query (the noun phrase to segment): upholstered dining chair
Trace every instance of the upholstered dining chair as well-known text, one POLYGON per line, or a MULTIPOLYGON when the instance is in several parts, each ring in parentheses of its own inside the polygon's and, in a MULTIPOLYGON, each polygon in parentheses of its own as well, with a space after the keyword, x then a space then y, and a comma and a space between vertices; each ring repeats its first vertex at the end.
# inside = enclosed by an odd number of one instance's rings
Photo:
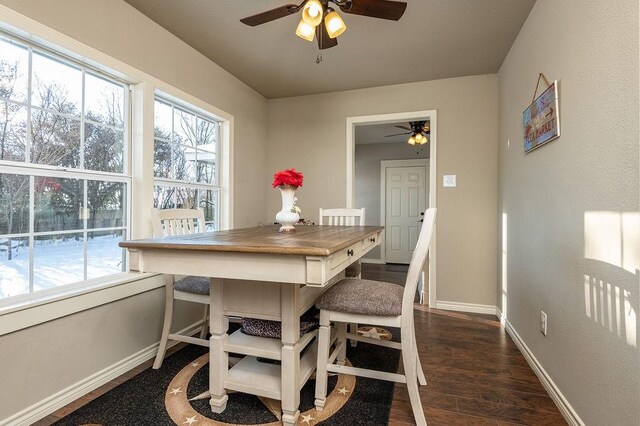
MULTIPOLYGON (((319 225, 355 226, 365 226, 365 208, 354 209, 344 208, 325 209, 321 208, 319 210, 319 225)), ((359 259, 345 269, 345 277, 350 278, 361 278, 362 265, 359 259)), ((350 333, 357 334, 358 324, 353 323, 349 327, 350 333)), ((351 344, 354 348, 357 344, 357 341, 351 339, 351 344)))
MULTIPOLYGON (((174 275, 164 275, 166 287, 164 324, 159 348, 153 365, 153 369, 161 368, 165 355, 168 341, 172 340, 190 343, 202 346, 209 347, 209 341, 206 337, 208 329, 208 317, 210 301, 210 279, 206 277, 199 277, 191 276, 183 278, 176 282, 174 275), (203 323, 199 338, 178 334, 174 334, 170 332, 173 318, 174 300, 180 300, 198 303, 204 305, 203 312, 203 323)), ((153 237, 160 238, 178 235, 192 234, 205 231, 204 213, 202 209, 165 209, 161 210, 153 208, 152 213, 153 237)))
POLYGON ((317 410, 321 411, 325 405, 327 392, 328 372, 339 373, 403 383, 406 383, 415 420, 417 425, 427 425, 419 396, 418 383, 425 386, 426 382, 418 354, 415 333, 413 307, 415 293, 432 237, 436 213, 436 208, 426 210, 422 228, 412 257, 404 287, 396 284, 359 279, 346 278, 328 289, 317 301, 316 307, 320 309, 320 327, 318 339, 318 356, 316 376, 315 404, 317 410), (347 337, 360 341, 401 350, 405 374, 398 374, 345 366, 347 337), (346 333, 346 324, 355 322, 381 326, 401 328, 401 342, 390 342, 346 333), (332 333, 331 322, 335 324, 336 332, 332 333), (330 353, 330 347, 335 341, 335 349, 330 353))

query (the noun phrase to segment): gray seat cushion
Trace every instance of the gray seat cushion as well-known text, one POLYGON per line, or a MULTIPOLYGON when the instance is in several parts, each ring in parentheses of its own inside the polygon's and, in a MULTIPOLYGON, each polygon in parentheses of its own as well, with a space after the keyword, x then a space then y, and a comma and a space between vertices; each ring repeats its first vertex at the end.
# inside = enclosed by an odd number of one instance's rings
POLYGON ((345 273, 346 278, 358 278, 361 273, 362 268, 360 260, 358 260, 350 265, 346 268, 345 273))
POLYGON ((206 277, 189 276, 175 282, 174 286, 174 290, 195 294, 204 295, 210 295, 210 279, 206 277))
POLYGON ((347 278, 335 284, 320 297, 316 304, 316 308, 346 313, 382 316, 397 316, 401 314, 402 310, 402 299, 404 287, 399 285, 385 282, 361 279, 347 278))

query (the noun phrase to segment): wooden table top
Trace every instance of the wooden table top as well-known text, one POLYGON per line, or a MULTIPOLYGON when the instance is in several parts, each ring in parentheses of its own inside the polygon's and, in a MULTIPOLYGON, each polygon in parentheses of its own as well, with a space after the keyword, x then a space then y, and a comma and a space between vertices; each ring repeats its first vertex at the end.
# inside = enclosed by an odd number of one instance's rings
POLYGON ((267 226, 200 233, 170 237, 123 241, 118 246, 130 249, 159 249, 226 252, 282 254, 313 256, 328 256, 357 242, 373 236, 385 228, 378 226, 321 226, 301 225, 296 227, 296 233, 278 233, 279 226, 267 226))

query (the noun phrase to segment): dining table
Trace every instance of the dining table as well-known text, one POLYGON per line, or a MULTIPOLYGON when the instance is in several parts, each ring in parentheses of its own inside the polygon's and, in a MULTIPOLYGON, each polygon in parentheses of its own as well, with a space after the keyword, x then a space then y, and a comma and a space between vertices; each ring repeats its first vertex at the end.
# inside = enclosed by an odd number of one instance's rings
POLYGON ((129 271, 134 272, 210 277, 210 315, 209 390, 211 410, 215 413, 222 413, 226 407, 229 391, 242 392, 281 401, 281 422, 286 425, 294 425, 299 415, 300 391, 315 370, 317 354, 317 330, 300 335, 300 316, 313 306, 320 295, 343 277, 345 268, 362 257, 379 244, 383 228, 378 226, 327 226, 299 225, 294 232, 279 233, 279 226, 263 226, 156 238, 122 241, 120 245, 129 251, 129 271), (229 317, 254 318, 281 322, 281 339, 276 339, 244 334, 241 329, 229 334, 229 317), (239 354, 244 357, 229 369, 229 354, 239 354))

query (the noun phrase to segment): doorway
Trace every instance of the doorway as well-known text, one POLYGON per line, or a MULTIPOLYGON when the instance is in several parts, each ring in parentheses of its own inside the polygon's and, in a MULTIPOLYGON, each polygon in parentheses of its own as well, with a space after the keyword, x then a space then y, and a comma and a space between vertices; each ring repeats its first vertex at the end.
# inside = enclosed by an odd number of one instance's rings
MULTIPOLYGON (((399 240, 401 245, 405 242, 409 243, 411 238, 417 238, 421 226, 419 214, 427 208, 436 206, 436 154, 437 126, 435 110, 352 117, 347 118, 346 148, 347 166, 347 195, 346 203, 348 208, 359 207, 356 203, 356 130, 366 126, 373 126, 388 124, 408 123, 412 121, 426 120, 430 125, 429 143, 420 147, 428 152, 428 159, 423 159, 419 167, 423 167, 425 182, 423 186, 427 191, 414 190, 411 195, 407 189, 404 202, 413 204, 413 208, 419 217, 408 219, 412 216, 408 214, 405 220, 407 224, 405 234, 391 234, 386 238, 382 237, 380 250, 378 259, 369 259, 368 262, 387 264, 388 260, 386 254, 386 247, 389 240, 393 243, 399 240), (409 220, 415 220, 416 226, 411 229, 409 220)), ((428 262, 425 266, 426 276, 420 286, 422 287, 424 282, 428 280, 428 285, 420 294, 427 296, 423 303, 427 303, 431 306, 435 306, 436 296, 436 238, 434 237, 431 244, 428 262)), ((387 199, 386 189, 383 197, 381 188, 386 186, 386 173, 382 173, 382 162, 379 162, 380 188, 375 190, 380 192, 380 208, 367 209, 367 225, 385 225, 387 220, 384 214, 382 199, 387 199)), ((417 169, 408 169, 403 172, 408 180, 410 175, 419 182, 421 173, 415 173, 417 169)), ((402 198, 402 189, 394 191, 402 198)), ((414 163, 407 167, 416 167, 414 163)), ((405 140, 404 145, 410 147, 405 140)), ((410 248, 410 243, 404 245, 410 248)), ((415 154, 412 161, 416 161, 415 154)), ((434 235, 438 231, 434 228, 434 235)), ((397 259, 392 256, 391 260, 397 259)))

